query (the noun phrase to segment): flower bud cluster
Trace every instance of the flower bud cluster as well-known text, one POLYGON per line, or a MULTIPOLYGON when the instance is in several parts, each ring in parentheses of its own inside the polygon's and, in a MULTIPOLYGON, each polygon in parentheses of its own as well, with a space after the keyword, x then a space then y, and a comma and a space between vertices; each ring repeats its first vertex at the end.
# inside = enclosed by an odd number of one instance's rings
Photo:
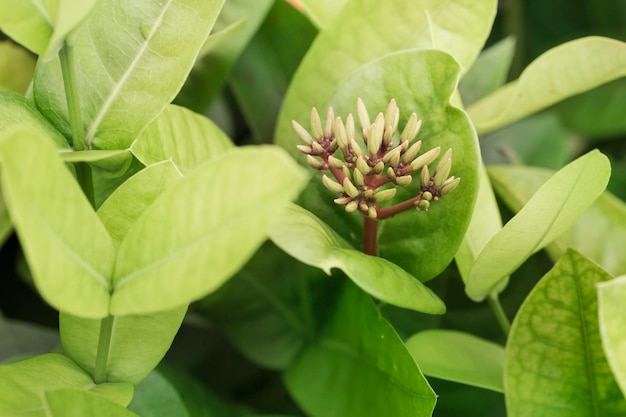
POLYGON ((332 106, 328 110, 324 124, 315 108, 311 110, 310 133, 296 121, 292 121, 295 131, 306 144, 297 146, 300 151, 306 155, 307 163, 313 168, 323 172, 322 181, 326 188, 340 196, 333 201, 344 206, 347 212, 359 211, 371 218, 385 218, 412 207, 427 211, 432 201, 436 201, 456 188, 461 178, 449 176, 452 164, 452 150, 448 148, 431 174, 430 166, 440 155, 441 150, 439 146, 420 154, 422 140, 415 141, 422 124, 415 113, 411 114, 402 132, 397 135, 400 112, 395 100, 391 100, 385 113, 380 112, 372 123, 363 101, 359 98, 357 102, 357 114, 362 144, 357 141, 355 122, 351 113, 344 122, 340 117, 335 117, 332 106), (389 207, 381 208, 380 203, 395 197, 398 187, 404 187, 410 184, 419 173, 420 191, 418 195, 404 202, 389 207))

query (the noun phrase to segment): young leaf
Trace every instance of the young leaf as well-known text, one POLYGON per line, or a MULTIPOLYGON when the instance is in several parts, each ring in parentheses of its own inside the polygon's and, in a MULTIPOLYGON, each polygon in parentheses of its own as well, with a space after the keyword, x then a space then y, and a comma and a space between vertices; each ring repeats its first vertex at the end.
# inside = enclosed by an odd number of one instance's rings
MULTIPOLYGON (((561 257, 568 247, 572 247, 597 263, 608 272, 614 276, 626 274, 626 257, 624 257, 622 248, 626 245, 626 204, 606 190, 579 218, 572 227, 550 245, 547 249, 551 257, 556 260, 561 257)), ((518 212, 528 201, 532 196, 555 172, 549 170, 535 167, 517 166, 495 166, 488 169, 495 189, 500 197, 511 210, 518 212)))
POLYGON ((169 160, 148 166, 127 180, 102 204, 97 213, 112 239, 116 247, 120 245, 135 222, 163 191, 171 186, 182 177, 177 168, 169 160))
MULTIPOLYGON (((90 16, 72 35, 73 55, 81 58, 73 63, 76 73, 76 84, 70 87, 78 90, 80 98, 80 107, 88 148, 103 149, 126 149, 146 126, 174 97, 182 85, 220 10, 223 0, 171 0, 166 2, 112 0, 100 2, 90 16)), ((66 98, 59 61, 55 59, 45 63, 39 63, 34 85, 34 95, 38 108, 62 132, 69 133, 66 98)))
POLYGON ((132 154, 127 150, 101 150, 89 150, 85 151, 72 151, 68 152, 62 151, 58 153, 64 162, 88 162, 90 166, 100 170, 106 175, 115 178, 124 174, 128 169, 132 161, 132 154))
MULTIPOLYGON (((355 0, 347 3, 336 16, 338 24, 329 26, 320 33, 299 67, 285 98, 276 129, 275 141, 294 155, 298 154, 295 145, 300 143, 291 126, 291 120, 307 120, 312 106, 322 107, 340 82, 360 67, 391 53, 412 48, 437 48, 453 55, 463 67, 469 68, 480 51, 491 28, 497 5, 496 0, 464 0, 451 2, 446 0, 425 0, 417 2, 410 0, 383 2, 375 0, 355 0)), ((383 95, 386 84, 362 85, 362 87, 382 89, 379 95, 383 95)), ((413 90, 413 96, 424 94, 423 90, 413 90)), ((414 81, 416 77, 411 76, 407 81, 414 81)), ((385 97, 387 102, 392 95, 385 97)))
POLYGON ((72 388, 85 391, 89 390, 103 398, 108 399, 122 405, 127 405, 132 397, 133 389, 132 384, 104 384, 97 387, 90 377, 74 362, 66 356, 55 354, 45 354, 15 363, 0 366, 0 416, 27 415, 35 417, 47 417, 44 395, 52 391, 67 388, 72 388))
POLYGON ((382 258, 370 256, 355 250, 322 221, 307 210, 295 205, 290 205, 272 225, 268 231, 273 242, 290 255, 306 264, 320 268, 330 275, 332 267, 340 269, 356 284, 369 294, 381 300, 396 306, 432 314, 441 314, 445 312, 445 305, 431 290, 414 277, 396 265, 382 258))
POLYGON ((412 336, 405 342, 409 351, 425 375, 487 389, 503 393, 504 347, 492 342, 479 338, 467 333, 441 329, 443 330, 426 330, 412 336))
POLYGON ((128 410, 124 407, 98 395, 88 392, 70 388, 49 391, 45 393, 46 407, 50 414, 46 414, 46 417, 83 417, 89 415, 97 415, 103 417, 139 417, 139 415, 128 410))
POLYGON ((586 37, 559 45, 540 56, 523 71, 519 79, 508 84, 469 107, 468 112, 478 132, 484 133, 520 119, 568 97, 589 90, 602 84, 626 75, 626 44, 613 39, 598 37, 586 37))
POLYGON ((50 138, 37 129, 24 127, 10 131, 4 131, 0 137, 0 159, 2 187, 4 196, 38 289, 43 298, 55 308, 81 317, 100 318, 108 314, 110 280, 112 276, 115 253, 111 239, 67 168, 57 155, 50 138))
POLYGON ((336 17, 347 2, 347 0, 300 0, 299 3, 301 5, 304 12, 315 26, 321 30, 329 26, 332 21, 336 17))
POLYGON ((135 389, 135 393, 133 400, 129 406, 130 410, 142 416, 163 417, 190 417, 182 397, 171 384, 169 380, 162 375, 157 371, 152 371, 135 389))
POLYGON ((504 226, 487 244, 477 258, 466 282, 466 293, 474 300, 482 300, 508 275, 534 253, 543 248, 569 229, 590 204, 604 191, 610 175, 610 165, 608 159, 598 151, 594 150, 577 159, 559 171, 539 189, 519 213, 504 226))
POLYGON ((569 250, 553 268, 536 286, 522 305, 513 323, 506 349, 504 383, 508 416, 513 417, 548 415, 552 417, 617 416, 626 415, 626 401, 614 379, 603 352, 598 327, 596 284, 610 280, 610 275, 575 251, 569 250))
POLYGON ((169 105, 153 122, 149 124, 143 132, 131 146, 131 151, 144 165, 148 166, 162 161, 171 160, 183 175, 201 163, 220 154, 233 146, 231 141, 222 130, 206 117, 179 106, 169 105))
POLYGON ((622 392, 626 397, 626 335, 623 330, 624 322, 623 308, 626 297, 626 275, 613 280, 604 282, 598 284, 598 313, 600 332, 604 351, 611 369, 622 392))
POLYGON ((313 417, 336 417, 355 416, 366 417, 393 416, 430 417, 436 401, 436 396, 413 359, 391 325, 382 318, 371 299, 348 281, 340 295, 334 311, 319 340, 309 346, 284 375, 286 385, 293 398, 307 414, 313 417))
MULTIPOLYGON (((111 382, 128 382, 136 385, 159 363, 169 348, 181 324, 187 309, 187 306, 171 311, 167 311, 146 315, 117 316, 113 318, 114 322, 112 330, 113 336, 107 352, 107 358, 106 381, 111 382)), ((63 347, 68 356, 78 363, 83 369, 93 376, 95 372, 97 355, 101 333, 101 320, 80 318, 61 312, 59 323, 63 347)))
MULTIPOLYGON (((83 0, 79 2, 68 0, 59 0, 48 3, 48 11, 49 15, 52 20, 53 30, 48 46, 45 53, 42 58, 48 60, 54 57, 62 47, 68 36, 93 10, 98 2, 104 2, 99 0, 83 0)), ((68 43, 73 44, 74 40, 70 39, 68 43)))
POLYGON ((299 167, 280 149, 268 146, 231 149, 217 158, 200 165, 174 186, 164 191, 131 228, 120 246, 114 276, 114 290, 111 301, 111 314, 120 315, 156 312, 181 306, 201 297, 216 289, 245 263, 266 237, 266 229, 286 202, 297 195, 307 178, 305 171, 299 167))
POLYGON ((21 94, 25 94, 32 80, 34 74, 36 62, 32 55, 22 48, 9 41, 0 41, 0 91, 12 91, 21 94))
POLYGON ((18 43, 24 46, 37 55, 43 54, 48 46, 52 32, 51 19, 46 8, 42 6, 38 0, 0 0, 0 30, 18 43))

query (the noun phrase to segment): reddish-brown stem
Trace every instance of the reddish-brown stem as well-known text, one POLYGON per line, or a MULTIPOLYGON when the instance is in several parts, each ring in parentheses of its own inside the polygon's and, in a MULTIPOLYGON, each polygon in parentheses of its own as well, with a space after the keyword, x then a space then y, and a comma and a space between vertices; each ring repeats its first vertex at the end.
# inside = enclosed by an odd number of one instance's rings
POLYGON ((415 204, 420 201, 422 198, 421 192, 420 195, 410 199, 394 205, 388 207, 382 208, 378 210, 378 216, 377 216, 379 220, 385 219, 393 216, 401 212, 415 207, 415 204))
POLYGON ((377 256, 377 231, 378 221, 377 219, 373 219, 366 215, 364 215, 364 223, 363 246, 363 252, 368 255, 377 256))

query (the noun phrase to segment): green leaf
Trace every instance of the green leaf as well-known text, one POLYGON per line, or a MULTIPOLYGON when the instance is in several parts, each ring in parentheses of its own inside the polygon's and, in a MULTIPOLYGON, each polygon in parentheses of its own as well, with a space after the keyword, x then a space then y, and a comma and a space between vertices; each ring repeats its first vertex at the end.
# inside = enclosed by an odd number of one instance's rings
POLYGON ((114 178, 118 177, 125 173, 131 165, 132 159, 131 153, 127 150, 101 150, 90 150, 86 151, 62 151, 58 153, 64 162, 88 162, 90 166, 100 170, 105 175, 114 178))
POLYGON ((436 396, 392 326, 381 317, 372 300, 348 282, 339 295, 339 300, 319 340, 309 346, 285 374, 285 382, 291 396, 310 417, 381 416, 415 417, 426 416, 430 417, 436 401, 436 396))
MULTIPOLYGON (((382 2, 375 0, 352 0, 337 14, 336 21, 341 24, 331 25, 320 33, 302 62, 298 71, 292 81, 284 102, 278 122, 274 141, 296 156, 295 146, 298 140, 292 129, 291 120, 308 120, 311 107, 323 105, 336 89, 338 83, 362 66, 393 52, 414 48, 437 48, 451 54, 464 68, 469 68, 480 51, 489 32, 495 15, 497 2, 493 0, 462 0, 458 1, 438 0, 405 0, 390 2, 382 2)), ((386 84, 361 85, 361 87, 380 89, 379 96, 388 88, 386 84)), ((390 74, 394 74, 395 83, 407 82, 419 82, 414 78, 398 80, 393 70, 390 74)), ((416 96, 423 94, 423 90, 411 91, 416 96)), ((402 109, 405 104, 399 101, 399 105, 402 109)))
POLYGON ((570 417, 593 416, 626 416, 626 402, 615 381, 603 353, 598 326, 596 284, 612 279, 610 275, 575 251, 569 250, 550 272, 543 277, 522 305, 514 321, 506 348, 504 383, 508 417, 533 416, 570 417))
POLYGON ((142 133, 131 146, 131 152, 146 166, 154 164, 162 161, 171 160, 180 171, 184 174, 191 170, 201 163, 220 154, 233 146, 229 138, 222 132, 220 128, 207 118, 182 107, 169 105, 142 133))
POLYGON ((244 264, 266 237, 266 229, 286 202, 295 197, 306 181, 306 173, 292 161, 284 151, 268 146, 231 149, 223 153, 220 158, 201 164, 173 187, 164 191, 130 229, 120 247, 114 274, 114 290, 111 301, 111 313, 117 315, 156 312, 184 305, 215 290, 244 264))
MULTIPOLYGON (((58 0, 49 2, 48 6, 48 10, 53 23, 53 30, 47 49, 42 59, 46 60, 53 58, 63 46, 67 36, 92 12, 100 0, 85 0, 78 2, 70 0, 58 0)), ((69 45, 73 44, 74 40, 70 38, 69 45)))
POLYGON ((102 204, 97 213, 112 239, 116 247, 120 245, 128 232, 136 221, 163 191, 171 186, 182 177, 177 168, 169 160, 161 163, 156 163, 142 170, 127 180, 102 204))
POLYGON ((40 131, 25 127, 4 133, 0 139, 0 154, 2 189, 9 210, 34 278, 36 287, 43 298, 55 308, 81 317, 100 318, 108 315, 110 280, 112 276, 115 254, 111 239, 69 171, 57 155, 50 139, 40 131))
MULTIPOLYGON (((438 275, 452 260, 461 242, 470 220, 478 189, 480 160, 477 139, 470 121, 465 113, 449 103, 457 84, 460 68, 455 60, 444 52, 433 50, 411 50, 389 55, 362 67, 339 85, 335 94, 328 103, 335 109, 335 114, 344 116, 355 111, 357 98, 362 96, 373 118, 375 112, 386 110, 390 98, 396 98, 401 113, 399 126, 401 130, 413 111, 424 121, 417 138, 423 142, 422 149, 427 150, 439 146, 444 150, 453 148, 453 162, 451 174, 461 178, 461 184, 455 191, 433 204, 428 212, 417 213, 411 210, 379 222, 379 254, 424 282, 438 275)), ((397 196, 389 203, 398 203, 416 196, 420 192, 418 175, 410 186, 398 189, 397 196)), ((346 218, 358 215, 343 213, 341 217, 327 220, 334 229, 337 223, 347 223, 346 218)), ((324 197, 324 204, 334 205, 331 197, 324 197)))
POLYGON ((546 246, 572 226, 589 205, 604 191, 610 175, 610 166, 607 157, 595 150, 577 159, 559 171, 539 189, 518 214, 514 217, 489 241, 476 260, 466 283, 466 293, 474 300, 482 300, 508 275, 533 254, 546 246))
POLYGON ((463 99, 464 106, 468 106, 485 96, 495 91, 506 82, 508 74, 515 50, 515 41, 513 37, 509 37, 501 40, 483 51, 469 70, 463 77, 459 85, 459 90, 463 99))
POLYGON ((4 361, 15 356, 27 356, 49 352, 58 346, 60 342, 58 332, 50 328, 30 323, 7 319, 0 321, 0 356, 0 362, 4 361))
POLYGON ((124 407, 95 394, 75 389, 67 388, 47 392, 45 395, 47 408, 51 417, 82 417, 88 415, 97 415, 101 417, 139 417, 138 415, 128 410, 124 407))
POLYGON ((401 307, 432 314, 443 314, 446 306, 432 291, 418 280, 396 265, 382 258, 367 255, 354 249, 321 220, 306 210, 296 205, 290 205, 272 225, 268 231, 273 242, 286 252, 303 263, 320 268, 330 276, 332 267, 340 269, 356 284, 366 292, 382 301, 401 307))
POLYGON ((126 406, 132 397, 133 389, 132 384, 104 384, 97 387, 88 375, 74 362, 66 356, 55 354, 45 354, 7 365, 0 365, 0 415, 23 415, 47 417, 44 394, 66 388, 73 388, 77 390, 90 391, 102 397, 126 406))
POLYGON ((0 41, 0 91, 12 91, 23 95, 27 90, 33 78, 36 60, 29 53, 22 48, 8 41, 0 41))
POLYGON ((149 374, 143 382, 136 386, 133 400, 129 406, 129 410, 131 410, 143 417, 168 417, 172 416, 181 417, 188 417, 190 416, 180 395, 168 380, 157 371, 154 371, 149 374))
MULTIPOLYGON (((175 310, 143 315, 115 316, 113 320, 112 339, 107 352, 108 359, 105 379, 109 382, 129 382, 133 384, 139 383, 161 360, 169 348, 184 318, 187 306, 175 310)), ((101 333, 101 320, 87 319, 61 313, 59 321, 62 342, 65 352, 93 377, 96 367, 96 359, 101 333)))
POLYGON ((68 142, 38 111, 23 95, 10 92, 0 92, 0 132, 6 129, 12 128, 18 125, 27 125, 31 128, 35 128, 45 133, 56 146, 62 149, 69 148, 68 142))
POLYGON ((13 230, 12 222, 11 221, 8 210, 5 203, 1 191, 0 194, 0 248, 11 234, 13 230))
POLYGON ((51 19, 45 7, 37 0, 0 0, 0 30, 7 35, 36 54, 43 54, 48 46, 49 40, 52 34, 52 26, 51 19))
MULTIPOLYGON (((561 257, 568 247, 572 247, 597 263, 614 276, 626 274, 626 259, 623 255, 623 248, 626 243, 626 204, 606 190, 583 213, 572 227, 547 248, 552 258, 556 260, 561 257)), ((532 196, 555 172, 541 168, 518 166, 511 166, 501 167, 489 167, 489 172, 496 190, 499 196, 512 211, 517 212, 525 205, 532 196)))
POLYGON ((426 330, 412 336, 405 342, 409 351, 425 375, 496 391, 503 392, 504 347, 494 343, 463 332, 448 330, 426 330))
POLYGON ((347 0, 300 0, 299 3, 305 13, 318 29, 323 29, 329 26, 347 2, 347 0))
MULTIPOLYGON (((73 34, 73 54, 80 59, 72 63, 75 67, 80 109, 88 148, 101 149, 126 149, 146 126, 174 97, 182 85, 219 12, 223 0, 173 0, 159 3, 147 0, 129 2, 122 0, 101 1, 91 15, 73 34)), ((34 85, 34 95, 38 108, 61 131, 69 135, 69 129, 66 100, 59 59, 39 64, 34 85)))
POLYGON ((519 79, 508 84, 468 108, 468 112, 478 132, 483 133, 520 119, 564 99, 626 75, 626 45, 622 42, 608 38, 596 37, 587 37, 565 43, 548 51, 540 56, 523 71, 519 79))
POLYGON ((616 279, 598 284, 598 313, 600 333, 605 354, 614 376, 623 393, 626 397, 626 336, 623 330, 624 320, 623 309, 624 301, 626 298, 626 275, 616 279))

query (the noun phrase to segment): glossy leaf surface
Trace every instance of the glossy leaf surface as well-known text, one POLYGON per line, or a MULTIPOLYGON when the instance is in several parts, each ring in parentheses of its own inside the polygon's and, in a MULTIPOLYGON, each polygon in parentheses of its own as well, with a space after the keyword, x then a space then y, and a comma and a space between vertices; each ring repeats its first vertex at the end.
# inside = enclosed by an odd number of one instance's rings
POLYGON ((533 290, 522 305, 513 323, 506 349, 504 383, 508 415, 512 417, 531 416, 571 417, 590 416, 623 416, 626 412, 626 401, 615 381, 603 352, 598 327, 596 284, 610 280, 610 275, 578 253, 570 249, 533 290))
MULTIPOLYGON (((144 128, 176 95, 187 75, 218 14, 223 0, 169 0, 165 2, 112 0, 100 2, 87 20, 73 34, 73 53, 81 59, 73 63, 76 71, 76 85, 87 147, 98 149, 126 149, 144 128)), ((40 63, 35 79, 34 94, 37 106, 48 119, 62 132, 69 133, 66 99, 63 85, 59 60, 55 59, 47 63, 40 63)))
POLYGON ((466 291, 469 297, 475 300, 482 300, 509 274, 531 255, 546 246, 572 226, 585 209, 604 191, 610 175, 610 165, 606 156, 597 151, 592 151, 569 164, 558 172, 538 190, 519 213, 514 217, 489 241, 476 260, 467 280, 466 291))
POLYGON ((412 336, 405 342, 409 351, 425 375, 488 389, 499 392, 503 392, 504 347, 494 343, 463 332, 442 329, 440 330, 426 330, 412 336))
POLYGON ((435 394, 390 324, 381 318, 371 299, 356 287, 348 283, 342 291, 334 312, 318 341, 309 346, 285 374, 285 382, 290 393, 307 414, 313 417, 375 416, 390 415, 401 417, 430 417, 436 401, 435 394))
POLYGON ((112 276, 115 253, 111 239, 71 174, 57 155, 50 139, 38 130, 24 128, 10 132, 4 131, 0 142, 0 159, 2 170, 2 188, 4 197, 34 277, 36 286, 43 298, 55 308, 83 317, 98 318, 106 316, 108 312, 110 281, 112 276))
POLYGON ((307 178, 306 173, 292 161, 284 151, 273 147, 250 147, 228 150, 217 160, 204 162, 174 186, 164 191, 130 229, 120 247, 113 279, 114 291, 111 300, 111 313, 117 315, 148 313, 179 307, 216 289, 243 265, 266 237, 266 229, 286 202, 297 195, 307 178))
POLYGON ((479 133, 487 132, 536 112, 566 98, 593 88, 626 75, 626 44, 613 39, 598 37, 588 37, 565 43, 546 52, 530 64, 522 73, 519 79, 508 84, 468 108, 468 112, 479 133))
POLYGON ((330 275, 332 268, 339 268, 355 283, 365 291, 378 299, 397 306, 433 314, 442 314, 445 310, 445 305, 435 294, 418 280, 396 265, 382 258, 367 255, 354 249, 321 220, 306 210, 296 205, 290 205, 270 228, 269 234, 273 242, 286 252, 302 262, 321 269, 330 275))

